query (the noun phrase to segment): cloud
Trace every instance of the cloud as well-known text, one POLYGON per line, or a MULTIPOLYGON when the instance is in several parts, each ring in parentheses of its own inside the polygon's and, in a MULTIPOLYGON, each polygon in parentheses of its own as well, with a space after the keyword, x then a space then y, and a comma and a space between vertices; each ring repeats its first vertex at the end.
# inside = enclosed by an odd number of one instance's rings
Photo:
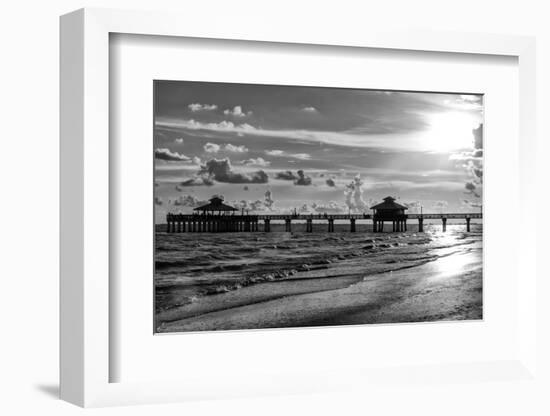
POLYGON ((224 110, 224 114, 226 115, 230 115, 234 117, 244 117, 247 115, 251 115, 252 113, 250 110, 247 114, 242 111, 242 107, 240 105, 238 106, 233 107, 233 109, 228 109, 224 110))
POLYGON ((248 147, 247 149, 244 145, 240 145, 238 146, 228 143, 229 144, 225 144, 224 149, 229 152, 236 153, 243 153, 248 152, 248 147))
POLYGON ((480 197, 480 195, 477 191, 477 186, 472 182, 467 182, 465 185, 466 193, 469 194, 470 194, 478 198, 480 197))
POLYGON ((316 212, 322 213, 333 214, 346 212, 346 207, 337 203, 336 201, 331 201, 327 204, 319 203, 315 203, 311 204, 311 208, 316 212))
POLYGON ((306 153, 291 153, 281 150, 276 149, 272 150, 267 150, 264 152, 268 155, 278 157, 286 157, 295 158, 301 160, 309 160, 311 159, 311 155, 306 153))
POLYGON ((220 150, 220 146, 217 144, 212 143, 208 142, 203 147, 206 152, 211 153, 216 153, 220 150))
POLYGON ((416 201, 413 201, 399 202, 410 210, 411 214, 415 209, 416 211, 420 211, 421 205, 420 201, 418 201, 414 200, 416 201))
POLYGON ((182 144, 184 143, 184 139, 182 138, 176 138, 174 141, 175 143, 182 144))
POLYGON ((205 176, 218 182, 231 183, 268 183, 268 175, 262 170, 250 173, 243 173, 233 172, 229 158, 223 159, 211 159, 201 166, 198 176, 205 176))
POLYGON ((264 211, 268 210, 271 211, 273 206, 275 202, 272 197, 272 194, 270 190, 266 190, 263 201, 259 199, 255 200, 247 200, 233 201, 229 202, 229 204, 241 210, 252 212, 257 211, 264 211))
POLYGON ((360 175, 356 175, 351 183, 349 183, 344 191, 345 200, 345 204, 350 211, 357 211, 362 212, 369 208, 367 204, 363 199, 363 192, 362 190, 363 182, 360 177, 360 175))
POLYGON ((264 195, 264 205, 265 205, 267 209, 271 210, 273 205, 274 205, 275 201, 272 197, 273 196, 271 190, 267 189, 264 195))
POLYGON ((199 157, 195 156, 192 159, 193 164, 197 165, 201 165, 202 163, 201 159, 199 157))
POLYGON ((217 153, 223 150, 227 152, 234 153, 244 153, 248 152, 248 148, 243 145, 234 145, 230 143, 225 144, 223 147, 217 144, 208 142, 203 146, 204 150, 208 153, 217 153))
POLYGON ((298 178, 293 172, 289 171, 283 171, 285 172, 280 172, 276 173, 275 178, 276 179, 287 180, 291 180, 293 181, 298 179, 298 178))
POLYGON ((478 198, 482 197, 483 177, 483 124, 480 124, 478 127, 472 130, 473 138, 473 143, 474 149, 469 152, 464 152, 457 154, 450 155, 450 159, 463 162, 462 166, 464 167, 469 174, 471 179, 465 184, 466 193, 478 198))
POLYGON ((315 107, 309 106, 301 108, 301 111, 309 113, 317 113, 318 111, 315 107))
POLYGON ((173 152, 167 148, 159 148, 155 149, 155 158, 158 159, 168 161, 188 161, 191 159, 190 158, 184 155, 177 152, 173 152))
POLYGON ((448 206, 448 202, 443 200, 437 200, 439 201, 435 201, 432 206, 433 208, 442 210, 448 206))
POLYGON ((304 186, 308 186, 312 184, 312 178, 308 176, 306 176, 303 170, 298 170, 297 173, 298 177, 294 182, 295 185, 304 186))
POLYGON ((308 186, 312 184, 312 178, 306 175, 303 170, 297 170, 296 174, 289 170, 276 173, 275 178, 276 179, 284 180, 293 181, 295 185, 302 186, 308 186))
POLYGON ((186 179, 179 184, 179 186, 187 187, 190 186, 211 186, 214 184, 212 180, 205 176, 196 175, 195 177, 186 179))
POLYGON ((213 104, 207 104, 193 103, 188 105, 188 107, 192 112, 205 111, 211 111, 215 110, 219 107, 218 106, 213 104))
POLYGON ((271 165, 271 162, 267 161, 260 157, 256 158, 252 158, 238 162, 241 164, 249 166, 255 166, 266 167, 271 165))
POLYGON ((174 205, 179 206, 195 208, 199 206, 204 205, 208 203, 208 201, 203 200, 199 200, 199 199, 192 195, 183 195, 174 200, 173 203, 174 205))
POLYGON ((326 185, 330 187, 336 187, 336 184, 333 178, 329 178, 327 179, 326 180, 326 185))
POLYGON ((479 201, 473 201, 464 199, 462 202, 463 202, 463 204, 471 208, 480 208, 482 207, 482 203, 479 201))

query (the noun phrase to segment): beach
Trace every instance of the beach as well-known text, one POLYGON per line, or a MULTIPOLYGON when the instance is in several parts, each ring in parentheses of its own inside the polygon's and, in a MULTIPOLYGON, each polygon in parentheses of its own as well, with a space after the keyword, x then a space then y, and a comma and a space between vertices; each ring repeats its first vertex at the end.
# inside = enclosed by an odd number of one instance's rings
POLYGON ((347 233, 343 231, 332 233, 261 233, 210 235, 173 235, 157 232, 157 252, 155 282, 155 319, 157 332, 178 332, 385 323, 482 319, 482 230, 479 224, 466 234, 462 225, 451 225, 444 234, 438 226, 429 227, 425 233, 347 233))

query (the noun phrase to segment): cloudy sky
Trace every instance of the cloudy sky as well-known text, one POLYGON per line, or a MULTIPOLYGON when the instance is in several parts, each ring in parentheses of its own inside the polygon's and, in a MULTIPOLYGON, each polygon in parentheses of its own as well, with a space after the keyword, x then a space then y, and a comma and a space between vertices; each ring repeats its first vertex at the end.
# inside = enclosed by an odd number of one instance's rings
POLYGON ((424 212, 478 212, 482 193, 482 131, 483 115, 482 96, 449 94, 218 83, 155 81, 155 124, 154 133, 156 222, 163 222, 166 212, 188 212, 214 195, 222 195, 227 203, 256 212, 288 212, 294 208, 302 212, 366 212, 371 205, 390 195, 410 207, 409 213, 417 213, 422 205, 424 212))

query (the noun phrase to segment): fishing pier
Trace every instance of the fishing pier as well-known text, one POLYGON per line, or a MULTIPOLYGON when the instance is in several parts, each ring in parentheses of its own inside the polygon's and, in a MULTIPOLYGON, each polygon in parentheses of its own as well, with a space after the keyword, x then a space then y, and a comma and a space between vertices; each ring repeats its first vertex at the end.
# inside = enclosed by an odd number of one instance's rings
POLYGON ((407 207, 397 204, 394 198, 386 197, 382 203, 371 207, 373 214, 329 214, 325 213, 313 214, 271 214, 249 215, 223 203, 221 198, 212 198, 209 204, 194 209, 198 213, 190 214, 167 214, 167 233, 182 233, 186 232, 201 233, 246 232, 271 232, 272 223, 284 223, 286 232, 292 232, 293 223, 306 223, 305 232, 313 232, 313 223, 326 223, 328 233, 335 231, 335 221, 345 221, 349 223, 349 232, 356 232, 358 223, 372 223, 372 232, 383 232, 385 223, 392 223, 392 232, 407 232, 407 221, 418 221, 418 232, 424 232, 424 220, 441 220, 443 232, 447 227, 447 221, 451 219, 460 219, 466 221, 466 231, 471 232, 471 219, 482 219, 482 213, 446 213, 406 214, 407 207))

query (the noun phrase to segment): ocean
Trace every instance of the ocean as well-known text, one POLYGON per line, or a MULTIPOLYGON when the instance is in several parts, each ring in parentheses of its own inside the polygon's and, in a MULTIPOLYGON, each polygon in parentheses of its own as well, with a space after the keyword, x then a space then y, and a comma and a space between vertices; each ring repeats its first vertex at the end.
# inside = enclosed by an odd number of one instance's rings
POLYGON ((303 224, 293 224, 293 233, 284 232, 284 225, 272 224, 272 232, 236 233, 168 233, 157 230, 155 237, 155 324, 158 332, 177 332, 191 330, 241 329, 271 327, 332 325, 354 323, 403 322, 445 319, 481 319, 482 243, 482 224, 472 224, 471 232, 467 233, 463 224, 448 225, 443 233, 440 224, 425 225, 425 233, 418 233, 414 227, 407 232, 372 233, 359 223, 355 233, 350 233, 346 224, 335 224, 335 233, 325 232, 326 225, 316 224, 313 234, 302 232, 303 224), (421 312, 417 309, 397 311, 396 301, 403 303, 406 297, 425 296, 428 285, 431 293, 448 300, 443 306, 450 311, 421 312), (374 314, 362 313, 362 304, 372 311, 372 301, 368 306, 359 294, 368 287, 371 292, 385 286, 384 298, 376 299, 380 307, 374 314), (354 296, 346 298, 353 302, 353 315, 344 300, 340 299, 338 309, 331 302, 331 295, 341 294, 351 289, 354 296), (447 293, 431 279, 438 273, 454 276, 453 285, 446 281, 447 293), (283 298, 286 306, 282 314, 273 317, 258 317, 271 307, 280 308, 283 298), (400 289, 393 291, 389 283, 395 280, 400 289), (318 304, 313 305, 311 294, 317 294, 318 304), (391 302, 392 312, 383 312, 391 302), (236 319, 234 314, 242 315, 243 319, 236 319), (419 270, 417 279, 410 278, 419 270), (464 295, 464 287, 471 291, 464 295), (458 279, 468 279, 459 284, 458 279))

